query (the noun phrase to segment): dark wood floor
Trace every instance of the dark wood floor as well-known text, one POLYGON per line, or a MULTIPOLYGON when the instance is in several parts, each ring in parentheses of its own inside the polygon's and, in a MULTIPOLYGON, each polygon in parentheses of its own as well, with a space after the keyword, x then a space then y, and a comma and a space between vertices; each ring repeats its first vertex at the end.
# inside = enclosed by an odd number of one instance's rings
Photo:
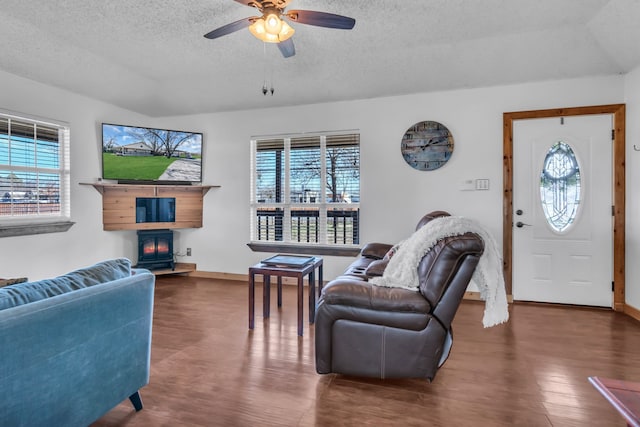
POLYGON ((285 286, 283 308, 279 311, 272 296, 271 320, 263 321, 261 299, 256 298, 256 330, 247 329, 247 285, 239 282, 169 276, 162 276, 157 279, 150 382, 141 392, 145 408, 136 414, 127 400, 100 419, 94 426, 382 426, 624 426, 622 419, 588 382, 587 376, 595 376, 640 381, 640 323, 630 317, 607 310, 521 304, 510 305, 511 319, 508 324, 484 330, 482 326, 483 303, 464 301, 454 321, 455 340, 451 356, 432 384, 422 380, 379 380, 316 374, 314 366, 314 328, 305 323, 304 337, 298 337, 296 331, 296 292, 294 286, 285 286))

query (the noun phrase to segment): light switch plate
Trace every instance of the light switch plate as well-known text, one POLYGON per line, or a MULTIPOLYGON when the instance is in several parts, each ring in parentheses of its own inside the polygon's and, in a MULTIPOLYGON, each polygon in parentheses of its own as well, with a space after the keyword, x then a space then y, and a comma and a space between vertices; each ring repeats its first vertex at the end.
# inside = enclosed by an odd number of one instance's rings
POLYGON ((476 179, 475 184, 475 189, 478 190, 489 190, 490 183, 489 179, 476 179))

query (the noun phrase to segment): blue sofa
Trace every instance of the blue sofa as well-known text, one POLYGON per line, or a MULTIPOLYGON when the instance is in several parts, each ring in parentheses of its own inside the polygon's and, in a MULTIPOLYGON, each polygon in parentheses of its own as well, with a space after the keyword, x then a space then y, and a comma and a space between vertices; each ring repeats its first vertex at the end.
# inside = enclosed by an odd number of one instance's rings
POLYGON ((102 262, 52 279, 16 284, 0 288, 0 426, 87 426, 98 419, 121 402, 129 398, 137 411, 143 408, 139 390, 149 382, 151 335, 155 276, 146 270, 132 270, 129 259, 122 258, 102 262))

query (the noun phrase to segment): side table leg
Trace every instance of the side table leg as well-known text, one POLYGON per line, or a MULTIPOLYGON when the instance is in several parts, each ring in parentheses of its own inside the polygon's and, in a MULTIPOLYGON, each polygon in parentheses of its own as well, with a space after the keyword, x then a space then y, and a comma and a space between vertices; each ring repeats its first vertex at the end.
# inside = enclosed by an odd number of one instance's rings
POLYGON ((309 323, 312 324, 314 323, 315 315, 315 274, 313 269, 309 275, 309 323))
POLYGON ((255 287, 254 274, 250 269, 249 274, 249 329, 254 329, 255 297, 255 287))
POLYGON ((282 276, 278 276, 277 279, 277 305, 278 307, 282 307, 282 276))
POLYGON ((318 297, 320 296, 322 291, 323 285, 323 267, 322 260, 321 262, 318 269, 319 274, 318 281, 318 297))
POLYGON ((263 275, 263 317, 266 318, 270 317, 270 275, 263 275))
POLYGON ((298 335, 303 337, 303 277, 302 273, 297 275, 298 281, 298 335))

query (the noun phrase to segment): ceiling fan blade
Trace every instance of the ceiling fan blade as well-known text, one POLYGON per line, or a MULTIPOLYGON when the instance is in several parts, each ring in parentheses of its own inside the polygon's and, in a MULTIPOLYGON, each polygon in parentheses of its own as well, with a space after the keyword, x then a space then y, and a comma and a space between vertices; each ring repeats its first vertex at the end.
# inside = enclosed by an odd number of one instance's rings
POLYGON ((295 46, 293 42, 292 38, 290 38, 286 40, 278 43, 277 45, 279 49, 285 58, 287 58, 295 55, 295 46))
POLYGON ((249 17, 223 26, 212 31, 204 35, 204 37, 210 39, 214 39, 240 30, 249 27, 253 22, 257 18, 249 17))
POLYGON ((336 29, 343 29, 348 30, 353 28, 355 24, 355 19, 349 17, 323 12, 307 10, 292 10, 283 15, 289 19, 298 23, 336 29))

